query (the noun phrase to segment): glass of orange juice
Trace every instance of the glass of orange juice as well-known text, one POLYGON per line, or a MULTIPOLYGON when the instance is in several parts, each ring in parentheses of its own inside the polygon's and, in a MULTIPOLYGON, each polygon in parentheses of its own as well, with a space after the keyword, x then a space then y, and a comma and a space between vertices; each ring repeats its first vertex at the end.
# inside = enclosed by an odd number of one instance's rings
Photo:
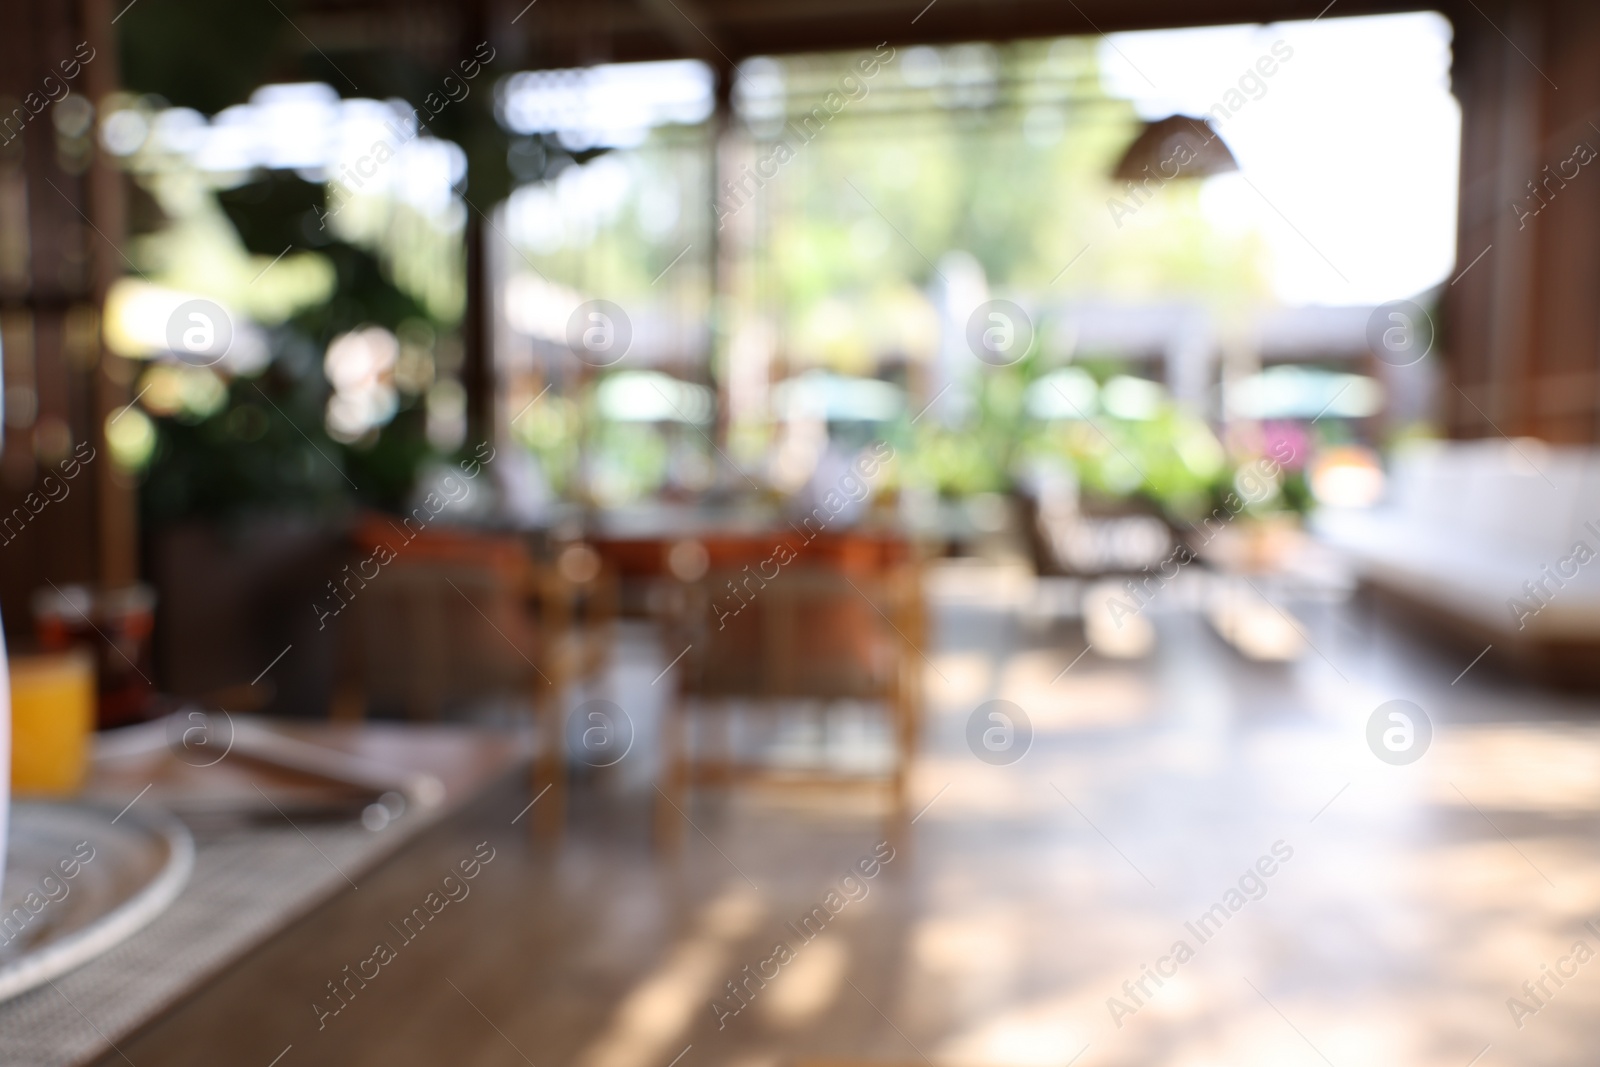
POLYGON ((86 769, 88 742, 95 718, 96 695, 93 658, 86 651, 74 651, 44 655, 16 655, 10 659, 11 743, 11 784, 14 795, 67 795, 79 789, 86 769))

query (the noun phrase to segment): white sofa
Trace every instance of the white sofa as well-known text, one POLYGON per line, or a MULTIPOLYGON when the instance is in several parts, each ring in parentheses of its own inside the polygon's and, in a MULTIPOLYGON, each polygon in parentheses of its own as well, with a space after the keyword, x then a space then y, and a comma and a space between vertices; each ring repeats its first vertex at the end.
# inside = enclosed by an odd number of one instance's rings
POLYGON ((1600 449, 1545 446, 1537 442, 1495 440, 1428 442, 1399 450, 1391 463, 1386 502, 1364 512, 1323 509, 1312 518, 1312 529, 1321 540, 1345 553, 1364 579, 1453 618, 1509 651, 1534 651, 1540 646, 1600 645, 1600 449), (1572 550, 1581 542, 1595 557, 1580 565, 1572 550), (1544 585, 1543 606, 1525 588, 1527 582, 1544 585))

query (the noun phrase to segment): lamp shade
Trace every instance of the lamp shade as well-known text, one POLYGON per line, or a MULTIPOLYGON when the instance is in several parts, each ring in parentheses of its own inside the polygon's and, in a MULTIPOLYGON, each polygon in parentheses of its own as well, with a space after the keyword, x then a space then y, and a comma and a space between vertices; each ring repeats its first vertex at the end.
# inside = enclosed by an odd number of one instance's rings
POLYGON ((1148 179, 1202 178, 1239 169, 1235 158, 1219 135, 1206 120, 1180 115, 1174 115, 1159 121, 1148 123, 1126 151, 1112 174, 1115 179, 1123 181, 1142 181, 1148 179))

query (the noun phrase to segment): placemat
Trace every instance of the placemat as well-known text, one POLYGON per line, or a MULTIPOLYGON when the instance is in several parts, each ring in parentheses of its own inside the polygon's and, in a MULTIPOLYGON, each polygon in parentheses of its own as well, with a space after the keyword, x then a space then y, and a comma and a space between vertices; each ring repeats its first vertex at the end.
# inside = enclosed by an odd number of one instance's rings
POLYGON ((0 1063, 22 1067, 75 1067, 103 1054, 116 1042, 193 990, 197 984, 324 900, 349 886, 344 876, 356 877, 439 818, 436 813, 405 815, 377 834, 355 825, 290 828, 252 828, 208 840, 198 839, 193 878, 172 906, 148 926, 94 962, 0 1006, 0 1063))

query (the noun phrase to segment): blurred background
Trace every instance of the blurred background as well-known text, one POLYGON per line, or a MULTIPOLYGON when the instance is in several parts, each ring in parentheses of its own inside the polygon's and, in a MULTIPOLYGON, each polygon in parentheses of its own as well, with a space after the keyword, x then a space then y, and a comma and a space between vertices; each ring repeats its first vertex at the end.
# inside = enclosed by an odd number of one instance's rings
POLYGON ((1600 990, 1557 962, 1600 916, 1600 738, 1592 715, 1600 649, 1599 229, 1600 14, 1571 3, 1188 2, 755 4, 744 0, 264 0, 0 3, 0 615, 10 656, 13 828, 4 910, 25 917, 0 955, 9 1062, 190 1061, 300 1055, 312 1062, 569 1062, 605 1067, 854 1063, 994 1067, 1104 1063, 1565 1062, 1591 1039, 1600 990), (359 994, 337 976, 486 836, 503 857, 476 886, 500 903, 449 909, 457 934, 399 952, 359 994), (94 892, 34 913, 24 897, 64 847, 105 833, 94 892), (850 869, 872 885, 816 940, 789 931, 850 869), (1240 911, 1223 896, 1266 853, 1284 872, 1240 911), (1209 954, 1184 926, 1218 900, 1234 915, 1209 954), (1200 954, 1170 974, 1157 962, 1180 937, 1200 954), (748 980, 786 937, 797 960, 748 980))

